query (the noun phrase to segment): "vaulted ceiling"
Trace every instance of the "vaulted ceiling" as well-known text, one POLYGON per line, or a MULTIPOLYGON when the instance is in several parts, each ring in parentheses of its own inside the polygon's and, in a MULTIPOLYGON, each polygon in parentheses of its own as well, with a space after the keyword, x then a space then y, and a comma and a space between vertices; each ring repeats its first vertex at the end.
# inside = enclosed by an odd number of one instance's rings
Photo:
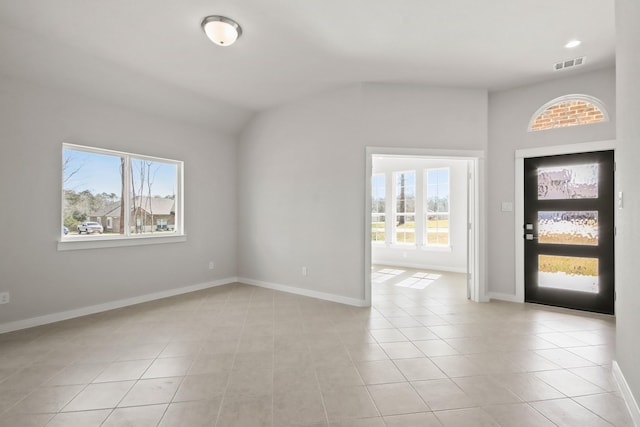
POLYGON ((333 88, 360 82, 393 82, 499 90, 613 65, 615 50, 614 0, 439 0, 221 0, 214 2, 207 0, 18 0, 0 2, 0 73, 96 96, 141 108, 219 125, 233 132, 255 112, 333 88), (242 24, 243 36, 232 46, 223 48, 209 42, 199 25, 204 17, 213 14, 227 15, 242 24), (585 65, 561 71, 553 71, 554 62, 585 56, 585 65), (570 50, 563 46, 571 39, 582 40, 581 46, 570 50))

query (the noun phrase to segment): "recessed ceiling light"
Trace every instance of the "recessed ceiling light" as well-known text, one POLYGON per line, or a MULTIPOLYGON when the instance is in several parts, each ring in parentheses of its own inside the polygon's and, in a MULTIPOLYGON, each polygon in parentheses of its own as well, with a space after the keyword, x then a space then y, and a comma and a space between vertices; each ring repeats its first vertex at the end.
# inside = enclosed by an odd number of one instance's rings
POLYGON ((565 48, 574 48, 580 45, 581 43, 581 41, 579 40, 570 40, 565 46, 565 48))

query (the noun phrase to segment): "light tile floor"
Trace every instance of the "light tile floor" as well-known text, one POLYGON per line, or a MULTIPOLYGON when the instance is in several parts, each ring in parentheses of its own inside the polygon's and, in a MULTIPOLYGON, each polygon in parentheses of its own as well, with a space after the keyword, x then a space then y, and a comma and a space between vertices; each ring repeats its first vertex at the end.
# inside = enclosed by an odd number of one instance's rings
POLYGON ((611 362, 614 350, 615 322, 613 318, 538 306, 499 302, 477 304, 465 300, 464 275, 378 267, 373 272, 373 308, 357 308, 239 284, 221 287, 13 333, 0 335, 0 426, 136 426, 274 426, 339 427, 430 426, 632 426, 611 374, 611 362))

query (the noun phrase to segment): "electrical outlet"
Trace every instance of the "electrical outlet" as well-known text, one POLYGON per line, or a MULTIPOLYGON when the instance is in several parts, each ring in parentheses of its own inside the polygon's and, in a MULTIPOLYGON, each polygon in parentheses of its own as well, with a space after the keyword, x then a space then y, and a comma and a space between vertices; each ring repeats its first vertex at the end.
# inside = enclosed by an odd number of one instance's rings
POLYGON ((209 265, 208 265, 210 270, 213 270, 215 267, 214 261, 209 261, 209 265))
POLYGON ((307 268, 308 267, 304 266, 302 268, 302 274, 303 276, 307 276, 308 272, 307 268))
POLYGON ((0 304, 6 304, 10 302, 10 296, 9 292, 3 292, 1 293, 0 294, 0 304))

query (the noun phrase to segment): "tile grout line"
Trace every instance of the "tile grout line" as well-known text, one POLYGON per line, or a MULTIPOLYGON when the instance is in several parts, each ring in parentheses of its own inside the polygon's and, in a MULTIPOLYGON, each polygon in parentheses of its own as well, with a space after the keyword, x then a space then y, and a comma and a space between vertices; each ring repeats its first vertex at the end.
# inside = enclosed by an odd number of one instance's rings
MULTIPOLYGON (((225 401, 226 393, 232 378, 233 370, 240 345, 241 340, 242 332, 241 332, 236 344, 236 348, 234 354, 226 384, 220 402, 217 415, 215 421, 214 426, 218 426, 222 412, 225 401)), ((246 324, 246 314, 245 316, 243 324, 241 331, 244 331, 246 324)), ((224 307, 228 305, 230 297, 228 296, 226 297, 224 307)))

